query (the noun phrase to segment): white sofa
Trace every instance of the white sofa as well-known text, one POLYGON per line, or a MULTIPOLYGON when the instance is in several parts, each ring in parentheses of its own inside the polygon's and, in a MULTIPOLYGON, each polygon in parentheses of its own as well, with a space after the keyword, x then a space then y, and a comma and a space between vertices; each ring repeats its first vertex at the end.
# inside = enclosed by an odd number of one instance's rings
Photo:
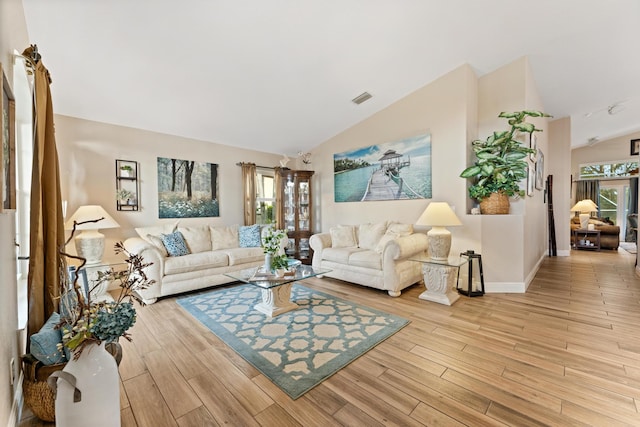
MULTIPOLYGON (((138 292, 144 303, 149 304, 156 302, 157 298, 228 283, 236 281, 224 274, 230 272, 263 265, 265 257, 262 246, 242 247, 241 238, 248 229, 237 226, 211 226, 183 227, 176 224, 135 229, 139 236, 126 239, 124 245, 129 252, 142 255, 144 262, 153 263, 144 270, 148 278, 156 282, 148 288, 138 292), (162 236, 170 234, 178 230, 184 238, 189 253, 181 256, 170 256, 162 240, 162 236)), ((267 226, 259 226, 259 236, 263 236, 267 226)), ((283 251, 287 244, 286 238, 281 242, 283 251)))
POLYGON ((342 225, 331 227, 330 232, 315 234, 310 239, 310 245, 313 250, 312 266, 320 268, 332 269, 326 276, 387 291, 390 296, 395 297, 400 296, 402 290, 423 279, 421 263, 409 260, 415 256, 426 255, 428 244, 426 235, 414 232, 411 224, 390 223, 385 222, 376 224, 342 225))

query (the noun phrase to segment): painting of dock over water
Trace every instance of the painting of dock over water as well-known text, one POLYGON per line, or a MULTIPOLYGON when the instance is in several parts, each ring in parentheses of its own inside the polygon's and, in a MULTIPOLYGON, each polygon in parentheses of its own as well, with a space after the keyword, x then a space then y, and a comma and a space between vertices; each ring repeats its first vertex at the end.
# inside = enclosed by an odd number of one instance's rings
POLYGON ((431 135, 428 133, 395 141, 352 150, 345 152, 334 154, 334 201, 339 202, 371 201, 413 199, 428 199, 432 197, 431 148, 431 135))

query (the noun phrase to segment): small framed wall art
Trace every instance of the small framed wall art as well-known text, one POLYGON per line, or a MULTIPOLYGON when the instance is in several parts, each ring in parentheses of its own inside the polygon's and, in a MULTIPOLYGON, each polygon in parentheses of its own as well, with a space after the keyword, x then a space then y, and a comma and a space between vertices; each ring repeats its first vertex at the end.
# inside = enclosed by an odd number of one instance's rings
POLYGON ((537 154, 537 159, 535 165, 535 188, 538 190, 542 190, 544 187, 544 156, 541 150, 538 149, 537 154))
POLYGON ((630 142, 630 155, 639 155, 640 153, 640 139, 632 139, 630 142))

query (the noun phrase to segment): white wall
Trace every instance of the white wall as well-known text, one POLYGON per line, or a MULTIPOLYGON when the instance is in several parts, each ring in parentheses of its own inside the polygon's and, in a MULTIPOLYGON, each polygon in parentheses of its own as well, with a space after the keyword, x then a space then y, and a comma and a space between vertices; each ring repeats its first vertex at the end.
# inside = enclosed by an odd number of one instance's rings
MULTIPOLYGON (((17 300, 15 233, 15 212, 0 213, 0 290, 0 300, 2 304, 0 311, 0 340, 1 344, 0 355, 0 425, 7 425, 17 414, 12 409, 12 403, 17 384, 10 386, 10 377, 9 364, 12 357, 16 362, 15 368, 19 367, 19 358, 17 300)), ((21 51, 29 45, 23 8, 20 0, 1 0, 0 5, 0 61, 11 86, 13 82, 13 50, 21 51)), ((17 369, 13 371, 13 375, 18 375, 17 369)))
MULTIPOLYGON (((157 157, 164 157, 219 164, 220 216, 213 218, 192 218, 180 220, 182 224, 241 224, 243 220, 241 169, 236 162, 252 162, 262 166, 279 166, 280 156, 207 142, 64 116, 56 115, 55 120, 61 175, 63 199, 68 201, 67 218, 80 206, 87 204, 100 204, 120 224, 121 228, 100 230, 107 237, 106 248, 112 248, 116 240, 136 235, 133 227, 176 221, 168 219, 158 219, 157 175, 157 157), (138 162, 140 182, 140 211, 116 211, 115 159, 133 160, 138 162)), ((109 259, 110 253, 105 249, 105 259, 109 259)))
POLYGON ((333 155, 348 150, 393 141, 427 132, 431 132, 432 148, 432 196, 434 201, 445 201, 454 207, 464 226, 451 229, 453 236, 452 252, 455 253, 473 248, 468 246, 478 240, 473 236, 475 227, 467 225, 476 219, 467 214, 466 181, 458 176, 467 164, 466 151, 467 143, 476 135, 476 89, 477 79, 473 71, 467 64, 448 73, 429 85, 425 86, 322 144, 312 151, 316 170, 314 192, 321 214, 315 217, 315 231, 328 231, 334 224, 356 224, 391 220, 414 224, 431 200, 372 201, 368 202, 334 202, 333 155))
POLYGON ((559 256, 570 256, 570 227, 569 220, 570 216, 569 209, 573 206, 571 198, 571 170, 568 166, 571 162, 571 119, 567 117, 550 121, 549 128, 549 149, 551 162, 549 162, 549 173, 553 175, 554 179, 553 184, 553 202, 557 249, 559 256))

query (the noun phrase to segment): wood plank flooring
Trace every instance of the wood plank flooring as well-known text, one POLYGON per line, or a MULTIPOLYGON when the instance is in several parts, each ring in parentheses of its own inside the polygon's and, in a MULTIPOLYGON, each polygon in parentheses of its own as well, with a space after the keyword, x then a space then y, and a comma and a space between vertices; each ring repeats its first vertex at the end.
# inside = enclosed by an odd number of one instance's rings
MULTIPOLYGON (((120 366, 122 427, 287 426, 577 426, 640 426, 640 280, 634 273, 635 256, 622 251, 573 251, 570 257, 546 258, 526 294, 490 294, 475 298, 463 297, 450 307, 417 299, 424 287, 415 285, 396 298, 390 298, 387 293, 325 278, 305 280, 305 285, 372 307, 409 318, 412 323, 303 396, 294 401, 176 304, 172 297, 138 310, 138 320, 132 331, 134 342, 123 342, 124 357, 120 366)), ((27 415, 19 426, 51 426, 27 415)))

